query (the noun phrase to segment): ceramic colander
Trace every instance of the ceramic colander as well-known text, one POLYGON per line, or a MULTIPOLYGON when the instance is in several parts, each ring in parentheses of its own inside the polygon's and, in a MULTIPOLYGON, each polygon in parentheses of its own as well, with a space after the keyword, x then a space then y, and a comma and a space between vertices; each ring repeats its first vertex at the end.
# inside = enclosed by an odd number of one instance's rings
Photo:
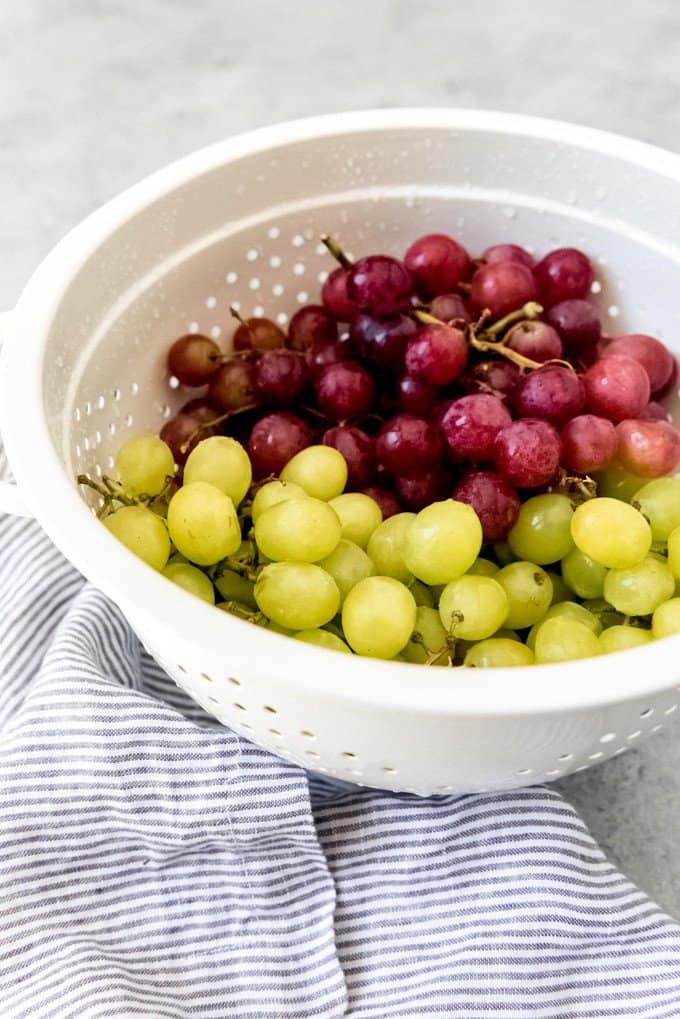
POLYGON ((680 700, 680 636, 600 659, 512 670, 429 669, 338 655, 270 633, 211 608, 170 583, 133 557, 100 525, 73 481, 77 472, 106 473, 121 442, 136 431, 158 428, 188 396, 169 387, 163 360, 169 342, 186 331, 199 330, 227 343, 232 331, 228 306, 286 321, 296 307, 314 298, 331 264, 318 237, 328 231, 356 256, 376 250, 401 255, 412 238, 432 230, 450 232, 476 253, 492 242, 516 241, 540 252, 567 244, 587 250, 597 268, 596 292, 608 331, 638 330, 653 333, 680 352, 678 328, 680 261, 680 157, 630 140, 565 124, 495 113, 453 110, 393 110, 328 116, 259 130, 209 147, 160 171, 109 203, 71 232, 37 269, 14 310, 2 318, 3 348, 0 363, 0 425, 18 488, 0 487, 0 509, 34 515, 62 552, 119 605, 154 658, 210 713, 246 737, 301 765, 354 782, 423 794, 505 788, 561 776, 621 752, 669 722, 680 700))

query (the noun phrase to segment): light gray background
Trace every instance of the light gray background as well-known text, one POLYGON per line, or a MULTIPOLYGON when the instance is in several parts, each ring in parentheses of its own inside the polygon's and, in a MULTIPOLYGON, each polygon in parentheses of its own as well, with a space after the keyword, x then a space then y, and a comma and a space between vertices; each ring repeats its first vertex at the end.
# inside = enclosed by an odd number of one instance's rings
MULTIPOLYGON (((477 106, 559 117, 625 133, 680 150, 680 4, 675 0, 554 0, 547 5, 527 0, 485 0, 484 4, 443 0, 145 0, 0 0, 0 306, 10 307, 33 268, 65 231, 98 205, 151 170, 195 148, 235 132, 287 118, 337 110, 394 105, 477 106)), ((680 917, 679 799, 680 781, 680 728, 675 726, 617 760, 560 783, 564 794, 579 808, 606 852, 624 871, 672 913, 680 917)))

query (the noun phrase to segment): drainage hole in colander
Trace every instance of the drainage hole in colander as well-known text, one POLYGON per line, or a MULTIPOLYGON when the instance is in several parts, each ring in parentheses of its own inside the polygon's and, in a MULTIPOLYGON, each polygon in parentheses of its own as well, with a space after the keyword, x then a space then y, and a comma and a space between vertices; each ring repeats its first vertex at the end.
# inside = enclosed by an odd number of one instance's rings
POLYGON ((309 730, 300 730, 300 735, 307 738, 311 739, 315 739, 317 738, 315 734, 309 730))
POLYGON ((650 718, 654 711, 654 709, 652 708, 648 708, 646 709, 645 709, 641 712, 639 717, 642 719, 650 718))
POLYGON ((604 733, 600 738, 600 743, 608 743, 616 738, 616 733, 612 732, 604 733))
POLYGON ((675 703, 666 708, 664 712, 666 715, 670 715, 676 711, 678 706, 677 703, 675 703))
POLYGON ((241 684, 240 680, 234 677, 229 676, 231 677, 228 677, 228 682, 233 685, 238 686, 242 685, 241 684))

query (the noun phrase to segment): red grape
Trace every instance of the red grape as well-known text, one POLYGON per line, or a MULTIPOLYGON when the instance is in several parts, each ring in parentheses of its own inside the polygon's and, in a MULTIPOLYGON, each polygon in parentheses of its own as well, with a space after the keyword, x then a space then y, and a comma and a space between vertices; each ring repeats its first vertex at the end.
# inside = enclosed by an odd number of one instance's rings
POLYGON ((592 413, 605 417, 616 423, 628 418, 635 418, 643 411, 649 400, 650 392, 649 378, 646 371, 635 359, 621 355, 606 355, 591 366, 583 375, 588 407, 592 413))
POLYGON ((308 305, 299 309, 292 317, 289 324, 287 346, 294 350, 305 351, 325 343, 335 341, 337 337, 337 322, 328 310, 323 305, 308 305))
POLYGON ((520 370, 516 365, 506 360, 493 360, 479 363, 473 366, 463 375, 459 381, 460 388, 467 393, 486 393, 507 400, 514 392, 521 378, 520 370))
POLYGON ((561 442, 558 433, 550 423, 541 419, 531 418, 524 418, 513 422, 500 432, 495 441, 494 456, 496 466, 510 484, 520 488, 532 488, 547 484, 553 477, 558 469, 561 457, 561 442))
POLYGON ((674 358, 670 352, 663 343, 654 337, 643 334, 627 334, 613 338, 606 350, 606 356, 615 355, 621 355, 632 358, 643 366, 649 377, 651 393, 655 394, 666 386, 673 372, 674 358))
POLYGON ((509 348, 536 362, 543 363, 547 361, 561 358, 563 353, 562 342, 558 333, 552 326, 544 322, 535 320, 526 320, 518 323, 510 329, 506 337, 506 343, 509 348))
POLYGON ((656 401, 651 401, 644 409, 640 415, 640 418, 644 420, 669 420, 669 413, 663 405, 656 401))
POLYGON ((455 288, 463 276, 470 262, 469 253, 456 241, 447 235, 434 233, 418 238, 408 249, 404 258, 404 262, 412 277, 419 294, 427 299, 443 294, 455 288))
POLYGON ((510 243, 502 243, 488 247, 484 252, 482 256, 482 261, 488 264, 511 261, 522 264, 533 270, 535 263, 534 257, 525 249, 517 245, 510 243))
POLYGON ((255 367, 255 385, 257 393, 263 401, 272 406, 281 407, 291 406, 300 399, 307 385, 307 379, 304 362, 301 354, 285 349, 264 352, 255 367))
POLYGON ((346 361, 329 365, 322 370, 315 382, 316 401, 320 410, 331 418, 338 421, 360 418, 370 411, 375 395, 375 384, 371 375, 362 365, 352 361, 346 361))
POLYGON ((662 401, 677 390, 678 376, 678 363, 673 357, 673 365, 670 377, 663 387, 653 394, 657 400, 662 401))
POLYGON ((585 389, 581 380, 574 370, 558 364, 546 364, 524 376, 518 386, 514 396, 515 409, 520 416, 542 418, 560 427, 585 408, 585 389))
POLYGON ((395 314, 407 308, 410 304, 413 288, 411 276, 403 262, 386 255, 370 255, 357 261, 349 271, 347 282, 347 297, 357 309, 379 316, 387 316, 395 314))
POLYGON ((356 308, 349 299, 347 295, 347 284, 349 269, 339 266, 331 272, 322 286, 321 297, 324 305, 337 320, 348 322, 356 313, 356 308))
POLYGON ((169 349, 167 356, 167 363, 170 374, 174 376, 184 385, 194 387, 201 386, 207 383, 218 369, 222 360, 222 353, 215 342, 202 334, 195 333, 185 335, 174 342, 169 349))
POLYGON ((208 398, 220 412, 233 411, 253 403, 255 399, 255 366, 242 358, 235 358, 223 363, 211 380, 208 392, 208 398))
POLYGON ((548 306, 572 298, 584 298, 589 292, 594 278, 594 274, 590 261, 584 253, 575 248, 562 248, 551 251, 537 264, 535 271, 543 301, 548 306))
POLYGON ((350 325, 350 339, 358 354, 364 359, 379 368, 387 371, 398 372, 403 368, 406 345, 409 339, 416 334, 418 327, 413 319, 404 315, 394 316, 383 320, 364 313, 359 313, 350 325))
POLYGON ((408 341, 405 357, 406 369, 411 376, 431 386, 438 387, 449 384, 457 379, 464 370, 467 360, 467 345, 464 333, 457 328, 441 323, 429 323, 420 327, 416 335, 408 341))
POLYGON ((272 474, 278 475, 289 460, 296 454, 313 443, 313 433, 305 421, 296 415, 288 412, 277 412, 261 418, 253 427, 248 445, 248 452, 255 474, 259 476, 272 474))
POLYGON ((169 447, 177 464, 183 466, 189 454, 200 441, 217 433, 217 429, 210 426, 199 428, 206 420, 202 414, 180 412, 164 424, 160 432, 160 437, 169 447))
POLYGON ((240 323, 234 333, 233 340, 233 351, 247 350, 251 349, 260 352, 279 348, 285 345, 285 334, 276 323, 266 318, 260 317, 252 317, 240 323))
POLYGON ((430 467, 439 460, 442 450, 442 440, 438 429, 425 420, 412 414, 402 413, 385 422, 378 434, 376 441, 376 454, 379 462, 394 475, 416 473, 430 467))
POLYGON ((577 355, 595 346, 601 338, 601 322, 597 311, 593 304, 583 299, 571 298, 552 305, 547 314, 548 322, 557 330, 569 351, 577 355))
POLYGON ((305 357, 305 363, 311 379, 315 379, 325 366, 353 359, 354 355, 351 345, 347 340, 336 340, 324 343, 307 351, 305 357))
POLYGON ((412 413, 422 417, 428 417, 433 410, 439 398, 439 390, 406 374, 400 377, 397 382, 397 404, 400 411, 412 413))
POLYGON ((606 468, 616 457, 618 439, 615 426, 609 419, 589 414, 583 414, 575 417, 568 421, 562 430, 561 435, 563 450, 563 463, 570 470, 585 474, 596 473, 606 468))
POLYGON ((522 307, 525 303, 537 300, 538 290, 532 270, 522 263, 505 261, 484 265, 477 269, 472 279, 470 298, 472 305, 480 312, 488 310, 493 318, 499 318, 522 307))
POLYGON ((430 416, 430 422, 435 425, 441 428, 442 422, 448 410, 455 401, 452 397, 451 399, 447 399, 440 402, 435 406, 430 416))
POLYGON ((324 445, 330 446, 338 450, 346 460, 348 471, 348 477, 347 488, 352 489, 362 488, 371 482, 375 473, 375 455, 374 440, 359 428, 351 426, 337 426, 326 430, 321 440, 324 445))
POLYGON ((450 489, 450 477, 443 469, 440 464, 436 464, 426 470, 413 474, 401 474, 395 477, 394 481, 395 491, 401 505, 404 509, 416 512, 430 504, 445 499, 450 489))
POLYGON ((495 439, 501 430, 511 423, 511 416, 501 399, 493 395, 473 394, 456 399, 452 402, 443 416, 440 427, 448 448, 449 457, 455 462, 469 462, 474 463, 492 459, 495 439))
POLYGON ((632 420, 623 420, 617 425, 618 445, 618 458, 625 468, 631 472, 642 477, 655 478, 667 475, 680 465, 680 434, 674 426, 666 421, 632 420))
POLYGON ((203 397, 196 397, 191 399, 182 405, 178 413, 183 414, 190 414, 201 423, 212 420, 219 416, 219 412, 210 400, 203 397))
POLYGON ((384 520, 402 511, 402 507, 394 494, 385 488, 378 486, 369 486, 361 489, 362 492, 370 497, 380 506, 384 520))
POLYGON ((434 298, 430 305, 429 310, 430 314, 441 321, 446 323, 457 322, 461 322, 466 323, 470 321, 470 314, 463 298, 458 294, 442 294, 434 298))
POLYGON ((492 470, 476 470, 470 472, 461 478, 453 489, 452 498, 458 501, 466 503, 474 509, 482 526, 484 542, 495 542, 505 539, 517 520, 520 508, 520 500, 515 489, 511 487, 502 475, 492 470))

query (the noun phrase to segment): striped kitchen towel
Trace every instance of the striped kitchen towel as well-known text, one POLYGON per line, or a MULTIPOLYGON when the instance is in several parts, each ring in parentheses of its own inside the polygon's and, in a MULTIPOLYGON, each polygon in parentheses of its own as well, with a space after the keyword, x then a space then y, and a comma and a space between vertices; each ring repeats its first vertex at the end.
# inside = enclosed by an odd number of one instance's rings
POLYGON ((433 1019, 551 1019, 680 1016, 680 929, 607 862, 572 808, 553 790, 537 788, 499 794, 421 799, 327 782, 280 761, 214 723, 178 690, 143 650, 118 610, 68 565, 34 523, 0 517, 0 1014, 3 1019, 118 1017, 268 1019, 426 1017, 433 1019))

